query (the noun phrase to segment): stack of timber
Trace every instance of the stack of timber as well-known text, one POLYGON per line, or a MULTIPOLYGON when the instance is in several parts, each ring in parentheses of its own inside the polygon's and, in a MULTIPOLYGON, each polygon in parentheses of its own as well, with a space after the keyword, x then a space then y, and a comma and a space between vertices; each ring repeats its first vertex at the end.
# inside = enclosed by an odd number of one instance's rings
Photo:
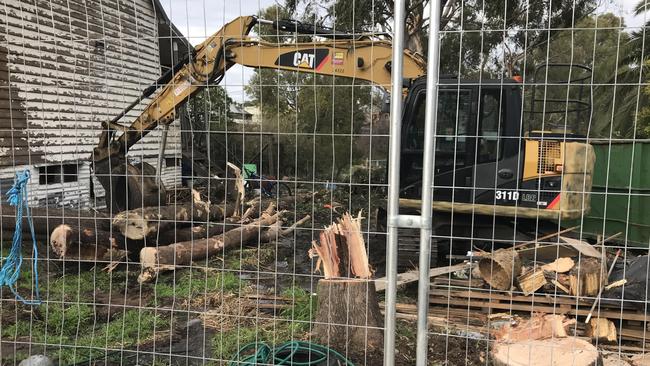
MULTIPOLYGON (((599 364, 598 349, 622 349, 642 351, 650 347, 646 305, 648 301, 650 275, 646 269, 650 264, 650 256, 635 256, 627 252, 628 258, 622 257, 622 251, 607 251, 602 241, 594 245, 575 239, 558 236, 557 243, 541 243, 533 242, 491 252, 472 253, 471 261, 477 264, 472 271, 464 273, 470 278, 455 278, 453 273, 431 279, 429 319, 433 326, 438 326, 453 332, 474 332, 496 341, 490 360, 497 365, 525 364, 529 353, 543 355, 543 348, 560 349, 559 354, 569 360, 574 356, 569 349, 580 349, 580 354, 589 356, 575 365, 599 364), (512 329, 512 324, 521 324, 519 334, 512 329)), ((414 319, 416 310, 414 305, 401 304, 398 308, 398 316, 407 319, 414 319)))

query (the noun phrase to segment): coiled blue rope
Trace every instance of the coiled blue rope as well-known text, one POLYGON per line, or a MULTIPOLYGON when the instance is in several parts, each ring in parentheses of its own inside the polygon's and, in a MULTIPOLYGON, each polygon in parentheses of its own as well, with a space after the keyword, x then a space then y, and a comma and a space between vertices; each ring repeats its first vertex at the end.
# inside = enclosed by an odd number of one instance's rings
POLYGON ((38 258, 38 254, 34 229, 32 219, 28 205, 27 189, 26 185, 30 178, 29 170, 25 170, 24 172, 16 174, 16 179, 12 188, 7 192, 7 196, 9 204, 16 207, 16 223, 11 250, 0 269, 0 286, 7 285, 18 300, 27 305, 37 305, 41 304, 39 287, 37 262, 38 258), (32 238, 33 252, 33 276, 35 295, 33 300, 27 300, 17 293, 16 285, 20 274, 23 259, 22 250, 22 233, 23 211, 25 211, 32 238))

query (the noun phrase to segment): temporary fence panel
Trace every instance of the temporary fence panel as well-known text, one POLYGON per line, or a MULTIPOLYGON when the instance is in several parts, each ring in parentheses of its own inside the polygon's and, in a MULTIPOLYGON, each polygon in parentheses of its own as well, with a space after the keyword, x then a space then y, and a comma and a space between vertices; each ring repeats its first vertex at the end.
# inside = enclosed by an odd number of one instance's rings
POLYGON ((1 0, 0 5, 0 285, 0 357, 2 365, 542 365, 643 364, 646 350, 650 225, 647 162, 650 115, 646 35, 649 10, 646 0, 542 0, 313 0, 202 1, 117 0, 87 1, 1 0))

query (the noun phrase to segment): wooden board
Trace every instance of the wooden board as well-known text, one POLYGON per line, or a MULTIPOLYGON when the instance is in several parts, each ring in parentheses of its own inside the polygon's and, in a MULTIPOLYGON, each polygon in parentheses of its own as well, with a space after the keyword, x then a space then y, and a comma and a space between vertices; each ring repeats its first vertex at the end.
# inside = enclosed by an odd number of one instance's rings
MULTIPOLYGON (((552 314, 564 314, 582 316, 588 315, 591 303, 587 302, 578 302, 582 304, 575 307, 576 301, 566 297, 525 296, 517 295, 512 296, 496 293, 487 293, 479 291, 458 291, 432 290, 430 293, 430 303, 435 304, 455 306, 466 308, 477 308, 489 310, 496 309, 529 312, 540 312, 552 314)), ((626 310, 622 312, 620 310, 608 310, 601 308, 601 310, 594 313, 600 317, 629 320, 646 321, 646 315, 642 313, 630 310, 626 310)))
MULTIPOLYGON (((430 269, 429 273, 429 277, 434 277, 447 274, 475 266, 473 263, 462 263, 456 265, 434 268, 430 269)), ((419 280, 419 270, 414 270, 412 271, 408 271, 397 275, 397 287, 408 283, 415 282, 419 280)), ((386 289, 387 283, 387 277, 383 277, 375 280, 375 284, 377 291, 382 291, 386 289)))

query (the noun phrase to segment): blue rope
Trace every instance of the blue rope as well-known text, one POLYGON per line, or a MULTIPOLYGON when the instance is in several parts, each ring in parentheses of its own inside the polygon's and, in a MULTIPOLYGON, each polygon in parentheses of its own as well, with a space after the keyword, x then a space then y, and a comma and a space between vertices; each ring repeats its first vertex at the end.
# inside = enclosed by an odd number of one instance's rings
POLYGON ((30 178, 29 170, 25 170, 24 172, 16 174, 16 179, 12 188, 7 192, 7 196, 9 204, 16 207, 16 222, 11 251, 5 259, 0 272, 0 286, 7 285, 18 300, 27 305, 37 305, 41 304, 39 287, 37 262, 38 254, 36 240, 31 214, 27 202, 27 189, 26 185, 30 178), (26 300, 18 294, 16 286, 23 260, 22 249, 22 233, 23 209, 26 213, 27 221, 29 225, 33 244, 33 280, 35 284, 35 298, 32 300, 26 300))

